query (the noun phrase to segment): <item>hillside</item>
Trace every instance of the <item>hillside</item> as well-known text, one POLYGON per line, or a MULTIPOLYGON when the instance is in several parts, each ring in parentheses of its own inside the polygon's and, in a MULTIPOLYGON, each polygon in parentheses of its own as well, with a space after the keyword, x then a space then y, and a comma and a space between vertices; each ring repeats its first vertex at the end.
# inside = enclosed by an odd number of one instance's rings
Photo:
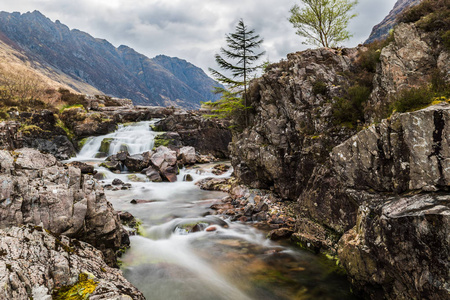
POLYGON ((218 97, 209 91, 217 84, 200 69, 189 63, 176 58, 165 57, 165 63, 160 63, 160 59, 151 59, 126 46, 115 47, 106 40, 95 38, 84 32, 74 29, 70 30, 67 26, 58 21, 53 22, 38 11, 23 14, 0 12, 0 32, 3 42, 17 51, 24 57, 35 65, 45 66, 36 69, 47 69, 47 73, 54 74, 53 80, 69 86, 79 92, 97 90, 112 96, 132 99, 134 104, 147 105, 178 106, 188 108, 199 108, 200 102, 216 99, 218 97), (164 66, 178 65, 175 75, 164 66), (179 75, 184 73, 189 73, 189 81, 179 75))

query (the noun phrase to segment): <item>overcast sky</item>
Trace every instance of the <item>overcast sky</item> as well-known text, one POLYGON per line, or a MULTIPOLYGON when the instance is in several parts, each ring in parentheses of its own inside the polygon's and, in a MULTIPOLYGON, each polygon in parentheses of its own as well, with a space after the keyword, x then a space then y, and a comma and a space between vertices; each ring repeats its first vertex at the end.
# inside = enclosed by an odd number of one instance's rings
MULTIPOLYGON (((255 29, 265 40, 261 48, 267 52, 265 61, 277 62, 289 53, 307 49, 288 20, 290 8, 300 1, 292 0, 97 0, 0 0, 0 9, 9 12, 17 11, 23 13, 37 9, 53 21, 59 20, 70 28, 84 31, 95 37, 106 39, 115 46, 126 45, 150 57, 160 54, 182 58, 202 68, 207 72, 208 67, 217 68, 213 55, 218 52, 221 46, 225 46, 225 34, 233 32, 240 17, 251 28, 255 29)), ((396 0, 361 0, 354 11, 359 15, 351 21, 349 28, 354 37, 342 46, 353 47, 363 42, 369 35, 373 26, 380 22, 394 6, 396 0)))

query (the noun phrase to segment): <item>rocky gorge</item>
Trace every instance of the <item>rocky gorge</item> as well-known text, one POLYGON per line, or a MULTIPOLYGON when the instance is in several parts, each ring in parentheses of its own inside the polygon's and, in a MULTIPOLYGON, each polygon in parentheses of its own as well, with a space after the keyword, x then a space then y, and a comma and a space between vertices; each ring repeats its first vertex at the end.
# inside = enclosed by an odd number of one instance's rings
POLYGON ((437 36, 410 22, 399 24, 386 44, 373 49, 368 45, 350 49, 318 49, 289 54, 286 60, 268 66, 262 76, 252 81, 248 94, 252 108, 249 112, 249 125, 240 132, 229 130, 230 121, 203 118, 203 111, 187 111, 176 108, 134 106, 126 100, 92 97, 83 105, 67 107, 58 112, 47 110, 20 112, 14 109, 8 110, 9 120, 0 124, 0 156, 0 265, 4 287, 0 293, 3 298, 63 299, 69 293, 80 293, 93 299, 144 299, 143 295, 127 279, 148 295, 165 286, 165 293, 154 293, 157 299, 180 297, 178 286, 187 286, 185 296, 207 299, 219 294, 224 299, 282 299, 298 297, 322 297, 330 299, 448 299, 450 291, 450 193, 450 104, 447 96, 435 97, 427 105, 401 112, 393 110, 403 92, 426 87, 429 94, 437 82, 447 88, 450 83, 449 50, 437 36), (353 295, 316 283, 325 278, 326 283, 343 285, 331 272, 303 275, 321 264, 310 264, 320 256, 293 251, 260 239, 261 235, 247 232, 250 223, 262 229, 271 240, 288 239, 299 248, 326 255, 338 263, 352 285, 353 295), (129 245, 131 229, 120 224, 120 218, 137 222, 128 211, 142 219, 141 236, 131 237, 135 244, 125 255, 124 275, 117 268, 117 256, 129 245), (129 139, 133 132, 142 139, 152 140, 143 150, 117 140, 121 132, 129 139), (88 156, 97 163, 63 162, 83 147, 94 149, 88 156), (226 162, 208 164, 229 157, 233 168, 226 162), (368 65, 366 59, 372 54, 379 56, 368 65), (306 277, 313 278, 314 284, 307 283, 306 277), (115 212, 111 202, 123 212, 115 212))

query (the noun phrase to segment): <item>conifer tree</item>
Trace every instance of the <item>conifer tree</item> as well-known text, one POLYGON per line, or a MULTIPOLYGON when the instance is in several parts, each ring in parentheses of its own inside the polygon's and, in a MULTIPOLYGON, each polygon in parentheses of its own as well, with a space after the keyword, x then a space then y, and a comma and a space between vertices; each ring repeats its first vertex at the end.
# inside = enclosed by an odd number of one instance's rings
MULTIPOLYGON (((222 93, 222 97, 218 102, 208 104, 219 117, 229 117, 237 110, 244 110, 248 108, 247 99, 247 89, 249 80, 254 72, 262 66, 253 64, 266 52, 256 53, 256 49, 259 48, 263 40, 259 35, 255 34, 255 30, 249 30, 241 18, 236 27, 235 32, 226 35, 227 48, 220 48, 221 55, 216 53, 215 59, 220 68, 231 74, 228 76, 211 68, 209 69, 215 79, 228 87, 227 89, 220 88, 216 88, 216 93, 222 93)), ((247 114, 245 113, 246 124, 247 122, 247 114)))

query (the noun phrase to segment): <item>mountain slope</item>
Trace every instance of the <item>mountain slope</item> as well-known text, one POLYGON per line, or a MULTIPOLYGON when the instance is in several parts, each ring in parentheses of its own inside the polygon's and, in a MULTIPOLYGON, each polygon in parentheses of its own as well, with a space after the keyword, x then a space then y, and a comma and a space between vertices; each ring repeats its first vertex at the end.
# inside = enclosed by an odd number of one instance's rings
MULTIPOLYGON (((0 30, 21 52, 32 60, 50 66, 55 72, 60 71, 76 81, 85 83, 99 90, 108 95, 132 99, 135 104, 150 105, 175 105, 187 108, 199 108, 200 101, 217 100, 217 96, 210 92, 216 84, 200 69, 187 62, 183 67, 196 70, 195 77, 190 78, 191 81, 181 80, 162 65, 126 46, 115 47, 106 40, 95 38, 84 32, 75 29, 71 30, 58 21, 53 22, 38 11, 23 14, 0 12, 0 30), (197 86, 202 89, 196 90, 197 86)), ((73 85, 74 90, 82 90, 73 85)), ((174 58, 177 64, 179 60, 174 58)))
POLYGON ((388 15, 384 18, 382 22, 373 27, 372 31, 368 39, 363 43, 366 44, 370 43, 376 40, 381 40, 387 37, 389 33, 390 29, 392 29, 397 23, 396 19, 399 14, 403 12, 407 8, 419 4, 422 0, 398 0, 388 15))

